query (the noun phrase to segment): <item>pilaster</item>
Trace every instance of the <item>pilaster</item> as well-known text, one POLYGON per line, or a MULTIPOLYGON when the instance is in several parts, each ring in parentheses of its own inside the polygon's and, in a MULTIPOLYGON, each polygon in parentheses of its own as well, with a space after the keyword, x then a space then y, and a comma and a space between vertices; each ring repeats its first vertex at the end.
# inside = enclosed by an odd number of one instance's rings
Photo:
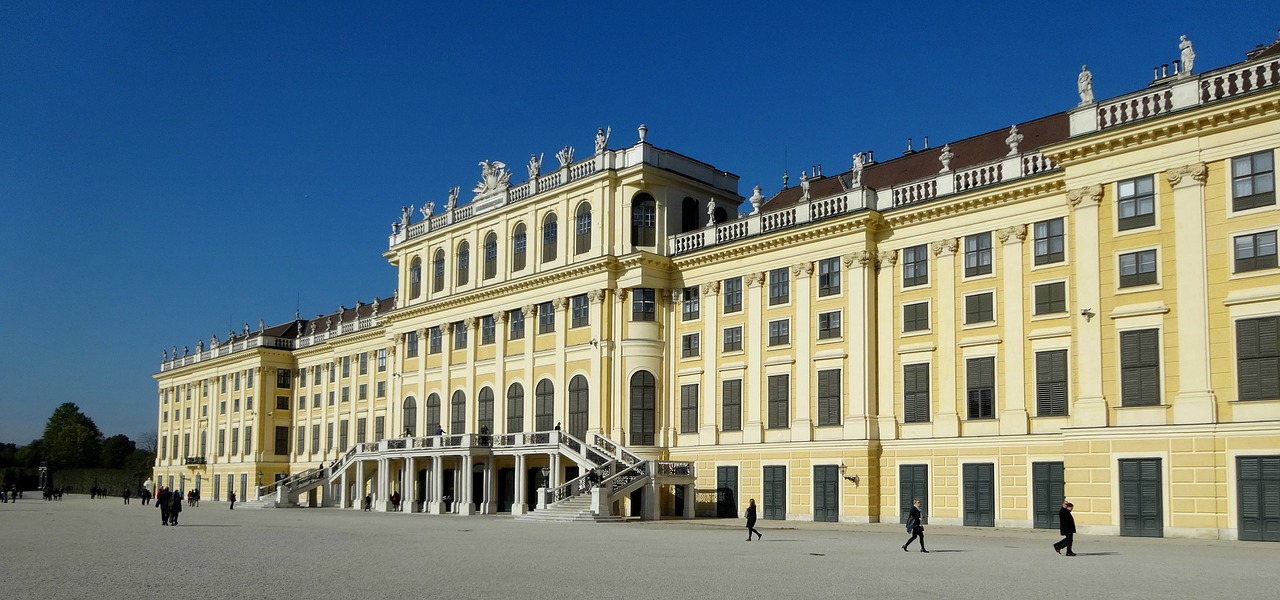
POLYGON ((1177 309, 1173 314, 1177 321, 1178 377, 1180 388, 1173 400, 1173 419, 1176 424, 1210 423, 1217 422, 1216 399, 1212 386, 1209 357, 1210 330, 1209 325, 1207 248, 1204 189, 1208 170, 1205 163, 1192 163, 1165 172, 1173 191, 1175 251, 1176 295, 1177 309))
MULTIPOLYGON (((743 443, 760 443, 763 439, 763 430, 766 425, 762 417, 763 406, 766 401, 765 376, 763 369, 763 352, 764 340, 759 339, 767 335, 763 322, 762 294, 768 275, 763 272, 752 272, 744 277, 745 288, 743 292, 746 314, 743 338, 747 356, 748 371, 743 381, 743 402, 747 407, 746 421, 743 427, 743 443)), ((646 504, 645 511, 650 510, 646 504)))
POLYGON ((697 289, 701 295, 700 304, 700 316, 702 320, 701 343, 702 361, 704 366, 701 397, 710 399, 710 406, 704 406, 700 403, 699 442, 702 446, 716 445, 718 439, 717 415, 720 408, 715 401, 722 397, 719 380, 720 344, 718 325, 720 280, 702 284, 697 289))
POLYGON ((878 439, 889 440, 897 438, 897 425, 894 370, 897 364, 894 343, 894 323, 898 308, 893 299, 893 291, 895 286, 897 250, 878 252, 878 267, 876 275, 876 355, 886 357, 877 366, 877 402, 876 421, 878 425, 878 439))
POLYGON ((1001 435, 1023 435, 1029 432, 1025 375, 1026 371, 1025 309, 1023 273, 1023 259, 1027 229, 1026 225, 1015 225, 1000 229, 996 232, 1001 244, 999 263, 1001 271, 1000 310, 997 317, 1003 325, 1002 358, 1004 378, 996 396, 1004 401, 999 414, 999 426, 1001 435))
MULTIPOLYGON (((931 248, 936 260, 935 294, 936 308, 931 326, 936 333, 939 349, 956 349, 957 321, 955 279, 955 261, 959 242, 958 238, 947 238, 932 243, 931 248)), ((935 363, 936 399, 937 414, 933 421, 933 438, 959 437, 959 421, 956 392, 958 380, 956 370, 956 354, 952 352, 939 352, 935 363)))
POLYGON ((813 436, 812 406, 816 398, 811 383, 816 377, 812 361, 813 347, 816 337, 812 332, 817 331, 812 313, 812 275, 814 266, 810 260, 792 266, 790 270, 794 283, 793 303, 795 319, 791 326, 791 341, 796 360, 796 366, 794 371, 795 383, 795 400, 793 404, 794 416, 790 426, 791 440, 794 442, 811 440, 813 436))
MULTIPOLYGON (((1101 294, 1099 249, 1099 207, 1103 194, 1102 185, 1090 185, 1068 192, 1067 199, 1073 210, 1070 226, 1073 234, 1074 286, 1076 294, 1074 305, 1068 304, 1073 313, 1076 308, 1098 308, 1101 304, 1101 294)), ((1076 377, 1075 386, 1079 391, 1074 406, 1068 410, 1073 427, 1105 427, 1109 420, 1108 404, 1102 389, 1102 378, 1095 375, 1076 377)), ((1074 372, 1078 374, 1098 374, 1103 372, 1100 325, 1099 321, 1085 321, 1075 328, 1077 348, 1072 354, 1076 362, 1074 372)))
POLYGON ((847 280, 845 287, 845 308, 842 326, 846 344, 850 351, 847 366, 843 373, 845 390, 842 411, 844 422, 844 439, 869 439, 878 434, 878 428, 871 427, 871 419, 876 413, 876 407, 872 403, 876 397, 877 365, 876 338, 876 280, 877 258, 874 252, 862 250, 842 256, 842 262, 847 280))

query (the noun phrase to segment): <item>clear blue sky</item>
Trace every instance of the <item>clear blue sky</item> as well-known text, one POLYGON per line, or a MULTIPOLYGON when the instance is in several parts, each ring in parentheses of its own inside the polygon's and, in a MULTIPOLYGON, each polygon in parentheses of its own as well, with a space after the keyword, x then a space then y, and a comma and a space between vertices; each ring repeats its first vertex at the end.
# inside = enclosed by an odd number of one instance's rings
POLYGON ((613 126, 612 148, 632 144, 638 123, 648 124, 650 142, 740 175, 742 196, 759 183, 768 195, 778 190, 784 165, 795 176, 819 162, 829 175, 848 168, 852 152, 874 148, 882 161, 928 134, 933 146, 1074 107, 1079 65, 1089 63, 1099 99, 1138 89, 1150 80, 1152 66, 1175 60, 1180 33, 1194 41, 1199 72, 1237 62, 1256 44, 1275 41, 1280 18, 1274 1, 1192 2, 958 3, 723 2, 357 3, 304 2, 83 3, 7 0, 0 4, 0 327, 0 441, 24 444, 37 437, 57 404, 74 401, 108 434, 137 435, 156 426, 156 373, 163 350, 264 319, 270 324, 317 314, 393 293, 395 276, 381 255, 401 204, 443 203, 450 186, 473 187, 481 160, 503 160, 522 182, 527 156, 574 145, 580 157, 589 152, 596 127, 613 126))

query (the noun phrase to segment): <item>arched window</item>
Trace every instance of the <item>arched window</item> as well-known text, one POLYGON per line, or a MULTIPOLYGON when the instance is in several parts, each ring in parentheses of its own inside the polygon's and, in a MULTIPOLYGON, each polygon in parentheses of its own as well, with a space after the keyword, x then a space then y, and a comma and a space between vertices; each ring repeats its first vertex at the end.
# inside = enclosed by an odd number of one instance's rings
POLYGON ((477 414, 478 424, 478 431, 493 432, 494 393, 489 387, 483 387, 479 393, 478 398, 477 414))
POLYGON ((639 371, 631 378, 630 387, 630 415, 631 445, 653 446, 655 442, 656 398, 656 381, 652 374, 647 371, 639 371))
POLYGON ((554 389, 550 379, 543 379, 537 385, 535 391, 535 431, 551 431, 554 426, 554 389))
POLYGON ((639 193, 632 201, 632 245, 638 247, 653 247, 656 242, 656 203, 652 196, 646 193, 639 193))
POLYGON ((570 382, 568 389, 568 430, 570 435, 585 441, 589 417, 589 394, 588 381, 584 375, 576 375, 570 382))
POLYGON ((416 435, 417 411, 415 397, 409 396, 404 401, 402 410, 403 416, 404 429, 410 437, 416 435))
POLYGON ((451 419, 451 434, 460 434, 466 432, 466 428, 465 403, 466 405, 465 393, 461 390, 456 390, 451 397, 450 415, 451 419))
POLYGON ((681 233, 695 230, 700 227, 700 216, 697 201, 690 197, 686 197, 682 200, 681 209, 681 233))
POLYGON ((409 276, 409 294, 410 298, 418 298, 421 294, 422 268, 422 260, 418 257, 414 257, 410 263, 409 276))
POLYGON ((518 223, 515 228, 512 239, 512 271, 519 271, 525 269, 527 248, 527 232, 524 223, 518 223))
POLYGON ((507 433, 519 433, 523 431, 523 420, 524 394, 522 385, 518 383, 512 383, 507 392, 507 433))
POLYGON ((575 219, 575 254, 582 254, 588 252, 591 246, 591 207, 589 203, 584 202, 577 208, 575 219))
POLYGON ((469 243, 464 241, 458 246, 457 259, 457 270, 456 281, 457 285, 466 285, 469 280, 470 258, 469 243))
POLYGON ((558 232, 557 218, 555 213, 550 213, 544 218, 543 225, 542 263, 551 262, 556 259, 558 232))
POLYGON ((725 208, 717 206, 714 210, 714 223, 717 224, 724 223, 728 221, 728 213, 725 208))
POLYGON ((425 426, 427 435, 435 435, 440 428, 440 413, 441 409, 439 396, 435 393, 431 393, 426 400, 426 419, 425 426))
POLYGON ((438 249, 434 255, 433 264, 433 279, 432 286, 434 292, 440 292, 444 290, 445 260, 445 254, 442 249, 438 249))
POLYGON ((494 278, 496 275, 498 251, 497 248, 497 237, 495 232, 490 232, 485 236, 484 247, 484 251, 483 276, 486 280, 494 278))

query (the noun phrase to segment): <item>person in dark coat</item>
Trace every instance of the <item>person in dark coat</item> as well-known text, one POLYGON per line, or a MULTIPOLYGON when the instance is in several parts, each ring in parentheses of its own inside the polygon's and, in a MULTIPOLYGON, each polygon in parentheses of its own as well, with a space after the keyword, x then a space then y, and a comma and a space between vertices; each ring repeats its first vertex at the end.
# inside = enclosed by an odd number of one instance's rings
POLYGON ((236 501, 236 495, 233 491, 229 491, 230 510, 234 510, 234 505, 236 501))
POLYGON ((1077 556, 1072 550, 1073 536, 1076 531, 1073 515, 1072 514, 1073 504, 1064 499, 1059 512, 1060 526, 1060 533, 1065 537, 1061 540, 1053 544, 1053 548, 1059 555, 1064 547, 1067 551, 1065 556, 1077 556))
POLYGON ((748 536, 746 541, 751 541, 751 536, 754 532, 758 539, 762 539, 762 534, 756 530, 754 526, 757 520, 757 509, 754 499, 749 499, 749 504, 745 512, 746 526, 748 529, 748 536))
POLYGON ((157 493, 155 505, 160 509, 162 521, 162 525, 168 525, 169 521, 169 502, 172 492, 167 488, 161 487, 157 493))
POLYGON ((925 548, 924 533, 924 529, 922 525, 922 514, 920 510, 921 500, 915 499, 909 514, 906 526, 907 530, 911 532, 912 536, 902 547, 905 552, 910 544, 918 538, 921 552, 926 553, 930 552, 925 548))
POLYGON ((130 489, 127 487, 125 487, 122 493, 124 504, 129 504, 131 493, 130 489))
POLYGON ((178 516, 182 510, 183 498, 182 493, 174 493, 170 495, 169 502, 169 525, 174 526, 178 526, 178 516))

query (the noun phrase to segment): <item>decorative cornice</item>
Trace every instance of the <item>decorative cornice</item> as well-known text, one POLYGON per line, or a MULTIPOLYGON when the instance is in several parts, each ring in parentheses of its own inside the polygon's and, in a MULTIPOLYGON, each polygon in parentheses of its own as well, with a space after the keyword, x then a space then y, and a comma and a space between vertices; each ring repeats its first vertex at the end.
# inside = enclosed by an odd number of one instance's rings
POLYGON ((811 261, 806 261, 792 266, 791 270, 794 277, 798 278, 802 276, 809 277, 812 275, 814 268, 814 263, 811 261))
POLYGON ((1019 243, 1025 241, 1027 234, 1027 226, 1023 224, 1002 228, 996 231, 997 236, 1002 244, 1019 243))
POLYGON ((1207 177, 1207 165, 1202 162, 1198 162, 1170 169, 1166 172, 1166 176, 1171 186, 1178 187, 1184 180, 1185 176, 1190 176, 1189 180, 1201 185, 1203 185, 1207 177))
POLYGON ((870 233, 882 228, 883 218, 879 213, 871 210, 865 210, 805 224, 799 226, 765 234, 756 235, 720 244, 677 256, 672 259, 673 267, 683 270, 710 265, 720 265, 737 259, 750 257, 782 247, 791 247, 823 239, 870 233))
POLYGON ((1021 178, 1004 183, 947 196, 933 200, 896 207, 884 217, 885 227, 896 227, 940 220, 958 214, 968 213, 988 207, 1031 199, 1061 192, 1065 185, 1061 179, 1061 170, 1055 169, 1044 173, 1021 178))
POLYGON ((1066 198, 1069 206, 1074 208, 1091 207, 1097 206, 1101 201, 1103 194, 1103 187, 1098 183, 1069 191, 1066 198))
POLYGON ((946 239, 935 241, 931 243, 931 247, 932 251, 935 256, 952 255, 958 250, 959 238, 946 238, 946 239))

